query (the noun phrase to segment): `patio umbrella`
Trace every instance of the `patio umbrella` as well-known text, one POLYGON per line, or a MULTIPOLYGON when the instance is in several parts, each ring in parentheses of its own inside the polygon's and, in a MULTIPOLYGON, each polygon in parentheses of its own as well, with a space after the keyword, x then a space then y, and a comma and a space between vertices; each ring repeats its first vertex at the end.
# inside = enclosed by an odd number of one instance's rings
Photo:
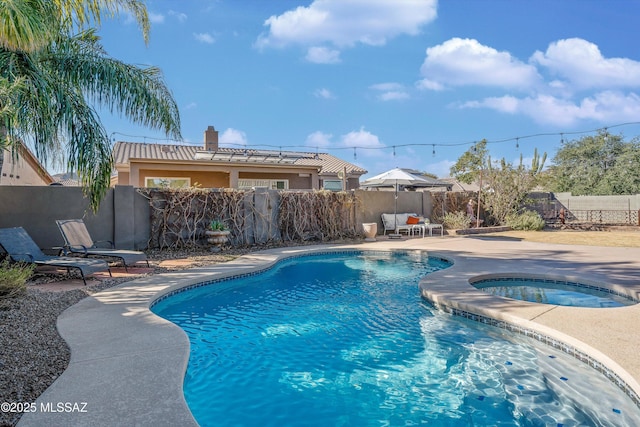
POLYGON ((400 168, 395 168, 378 175, 377 175, 362 182, 360 187, 371 187, 394 186, 395 190, 394 222, 395 228, 394 236, 398 236, 397 221, 397 210, 398 188, 399 185, 408 186, 429 186, 431 182, 426 179, 400 168))

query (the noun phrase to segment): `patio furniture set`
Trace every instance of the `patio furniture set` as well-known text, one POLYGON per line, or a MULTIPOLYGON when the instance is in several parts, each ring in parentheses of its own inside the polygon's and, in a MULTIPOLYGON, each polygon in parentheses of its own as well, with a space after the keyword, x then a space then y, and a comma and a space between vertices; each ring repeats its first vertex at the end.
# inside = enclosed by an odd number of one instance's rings
POLYGON ((95 273, 107 271, 111 277, 110 267, 106 260, 111 259, 116 259, 124 265, 126 272, 128 267, 140 261, 145 261, 148 268, 149 264, 146 255, 142 252, 138 251, 115 249, 113 242, 109 241, 93 241, 84 223, 80 218, 70 220, 60 220, 56 222, 64 240, 64 246, 56 248, 62 256, 52 256, 44 254, 25 229, 21 227, 5 228, 0 229, 0 245, 4 250, 11 261, 18 262, 32 263, 38 266, 46 266, 66 269, 67 273, 72 270, 78 270, 86 286, 86 277, 95 273))
POLYGON ((397 235, 402 232, 406 232, 410 236, 417 234, 422 236, 424 238, 428 229, 429 236, 433 236, 433 230, 440 230, 440 235, 443 236, 444 232, 442 224, 431 223, 429 219, 420 216, 414 213, 406 213, 388 214, 382 213, 382 221, 384 229, 382 234, 385 235, 389 231, 393 231, 395 235, 397 235))

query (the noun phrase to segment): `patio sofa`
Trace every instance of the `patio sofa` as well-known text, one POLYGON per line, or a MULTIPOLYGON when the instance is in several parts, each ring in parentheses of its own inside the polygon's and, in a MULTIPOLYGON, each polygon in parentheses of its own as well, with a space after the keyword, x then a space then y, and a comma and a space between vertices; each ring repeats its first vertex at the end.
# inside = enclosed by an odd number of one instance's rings
POLYGON ((414 213, 405 213, 389 214, 383 213, 381 216, 384 229, 383 234, 384 235, 389 231, 395 232, 396 228, 396 220, 398 233, 405 232, 409 234, 414 224, 407 224, 407 221, 410 216, 414 217, 418 217, 418 215, 414 213))

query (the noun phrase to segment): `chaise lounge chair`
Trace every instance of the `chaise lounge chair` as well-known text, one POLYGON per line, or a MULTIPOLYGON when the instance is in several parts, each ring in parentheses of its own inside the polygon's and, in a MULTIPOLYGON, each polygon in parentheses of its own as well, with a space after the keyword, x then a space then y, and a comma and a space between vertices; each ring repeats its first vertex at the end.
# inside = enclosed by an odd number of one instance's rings
POLYGON ((148 259, 143 252, 128 250, 115 249, 113 242, 109 241, 105 241, 97 242, 92 239, 82 219, 70 219, 68 220, 57 220, 56 222, 63 237, 65 242, 63 250, 66 253, 78 254, 84 257, 92 256, 101 257, 109 257, 121 259, 126 271, 128 271, 128 266, 132 265, 140 261, 145 261, 149 268, 148 259), (101 244, 107 244, 109 248, 97 247, 101 244))
POLYGON ((0 244, 12 261, 32 263, 38 266, 48 266, 66 268, 68 273, 72 269, 78 269, 82 277, 84 283, 86 286, 86 277, 98 272, 107 271, 111 274, 108 264, 103 260, 84 259, 75 257, 67 257, 51 256, 45 255, 25 230, 21 227, 0 229, 0 244))

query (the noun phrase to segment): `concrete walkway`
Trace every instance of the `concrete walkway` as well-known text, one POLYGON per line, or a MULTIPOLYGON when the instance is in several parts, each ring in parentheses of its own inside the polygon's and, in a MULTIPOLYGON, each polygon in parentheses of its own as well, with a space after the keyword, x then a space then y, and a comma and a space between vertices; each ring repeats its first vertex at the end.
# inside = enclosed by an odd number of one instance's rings
POLYGON ((640 393, 640 361, 637 357, 637 345, 640 341, 640 305, 620 308, 594 309, 540 305, 491 296, 472 287, 468 279, 480 276, 519 274, 546 275, 562 279, 615 287, 640 296, 640 248, 611 248, 541 244, 494 237, 469 236, 420 238, 405 240, 385 240, 357 245, 327 245, 275 249, 247 255, 224 264, 141 278, 90 296, 65 311, 58 319, 58 329, 71 348, 71 359, 68 369, 37 399, 35 412, 25 413, 18 426, 112 426, 116 425, 165 426, 197 426, 184 400, 182 385, 189 355, 189 342, 182 330, 173 324, 154 315, 149 309, 150 304, 159 297, 182 287, 218 278, 261 270, 282 258, 311 252, 348 249, 419 249, 454 261, 453 267, 429 275, 419 283, 424 295, 438 305, 505 321, 559 341, 588 355, 627 384, 631 394, 640 393))

